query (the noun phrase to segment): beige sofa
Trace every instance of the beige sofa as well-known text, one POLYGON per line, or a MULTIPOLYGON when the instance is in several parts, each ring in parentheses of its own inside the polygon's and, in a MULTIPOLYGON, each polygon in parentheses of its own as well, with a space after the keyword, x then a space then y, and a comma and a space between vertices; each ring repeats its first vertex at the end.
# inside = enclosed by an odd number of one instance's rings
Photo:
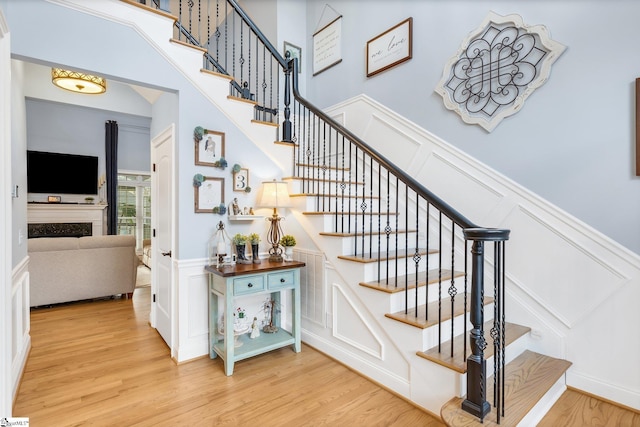
POLYGON ((130 294, 134 291, 139 260, 135 252, 135 238, 130 236, 104 235, 99 236, 42 238, 28 239, 30 287, 30 303, 31 307, 124 294, 130 294))

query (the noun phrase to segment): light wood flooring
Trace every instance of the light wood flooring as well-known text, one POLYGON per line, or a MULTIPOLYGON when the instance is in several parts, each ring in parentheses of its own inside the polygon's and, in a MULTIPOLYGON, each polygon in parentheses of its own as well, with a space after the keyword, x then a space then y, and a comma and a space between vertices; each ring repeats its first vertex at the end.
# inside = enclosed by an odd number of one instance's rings
MULTIPOLYGON (((32 348, 14 407, 13 416, 30 418, 31 427, 48 426, 254 426, 444 426, 440 421, 306 345, 298 355, 286 348, 238 362, 233 376, 225 377, 221 360, 206 357, 178 365, 171 361, 168 348, 156 332, 148 324, 150 287, 136 289, 133 300, 109 300, 72 304, 31 311, 32 348)), ((623 426, 640 426, 640 415, 574 391, 568 390, 538 426, 623 426)))
POLYGON ((137 288, 132 300, 111 300, 74 304, 31 311, 32 348, 12 414, 17 417, 29 417, 31 427, 95 425, 100 426, 340 426, 444 426, 441 422, 413 405, 385 390, 308 346, 304 345, 301 353, 295 353, 288 347, 235 363, 234 376, 226 377, 220 359, 203 358, 177 365, 170 358, 168 346, 148 324, 150 288, 137 288))

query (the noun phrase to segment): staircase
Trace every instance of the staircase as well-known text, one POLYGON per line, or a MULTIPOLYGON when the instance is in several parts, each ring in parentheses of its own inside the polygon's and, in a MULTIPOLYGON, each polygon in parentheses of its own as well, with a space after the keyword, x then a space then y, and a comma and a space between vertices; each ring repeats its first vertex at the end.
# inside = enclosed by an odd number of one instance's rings
MULTIPOLYGON (((286 63, 284 91, 284 118, 273 105, 261 106, 250 87, 245 94, 233 92, 244 85, 221 73, 198 66, 193 57, 208 55, 200 46, 174 40, 180 59, 193 81, 263 151, 292 176, 287 179, 296 205, 293 214, 308 232, 310 238, 351 288, 399 348, 413 352, 424 365, 420 369, 426 372, 445 369, 452 383, 443 387, 456 391, 448 402, 423 404, 422 397, 414 402, 433 412, 437 405, 445 424, 455 426, 480 425, 484 417, 484 425, 532 425, 542 417, 564 390, 564 374, 571 363, 528 351, 530 328, 507 322, 504 317, 504 243, 508 238, 508 230, 496 230, 477 227, 348 131, 327 117, 300 96, 296 89, 297 72, 289 62, 281 58, 275 62, 286 63), (279 124, 284 130, 283 142, 273 144, 272 131, 279 124), (231 86, 231 95, 222 100, 214 95, 223 86, 231 86), (497 407, 485 415, 486 400, 497 407), (257 119, 265 110, 274 121, 257 119), (463 410, 465 406, 472 411, 476 405, 480 415, 463 410), (290 106, 290 90, 296 99, 290 106), (480 355, 474 363, 466 361, 480 355), (289 75, 295 80, 289 86, 289 75)), ((411 388, 422 387, 426 396, 433 384, 411 384, 411 388)), ((142 7, 131 0, 121 0, 127 4, 142 7)))
MULTIPOLYGON (((416 255, 415 247, 409 250, 383 246, 384 252, 353 256, 357 225, 352 210, 338 214, 317 208, 330 203, 319 194, 301 192, 302 180, 298 177, 290 177, 291 196, 298 200, 296 206, 297 218, 306 218, 305 229, 315 231, 319 237, 314 241, 330 259, 346 261, 346 268, 362 278, 358 284, 365 299, 373 297, 372 291, 386 299, 389 309, 383 316, 416 331, 412 336, 417 355, 427 363, 437 364, 456 373, 461 384, 466 381, 466 357, 472 353, 464 324, 470 329, 468 317, 468 298, 463 294, 450 299, 442 299, 443 288, 452 283, 461 283, 466 280, 464 271, 454 271, 444 268, 432 268, 425 272, 427 262, 420 264, 419 268, 424 277, 418 280, 403 270, 387 272, 386 260, 406 260, 416 255), (403 309, 405 300, 415 301, 415 295, 420 302, 429 294, 428 303, 420 305, 408 304, 409 310, 403 309), (350 217, 341 224, 347 231, 336 232, 336 223, 344 214, 350 217), (442 341, 443 331, 453 330, 454 339, 442 341), (379 276, 378 270, 386 271, 388 275, 379 276)), ((530 327, 505 322, 506 363, 504 391, 500 398, 506 410, 498 416, 498 411, 492 410, 482 422, 476 417, 462 409, 464 396, 453 398, 443 405, 440 414, 444 422, 449 426, 500 425, 536 425, 565 389, 564 374, 572 363, 528 350, 530 327)), ((489 345, 484 353, 488 365, 487 396, 492 399, 495 386, 493 371, 494 345, 489 345)), ((432 266, 440 265, 441 251, 434 249, 419 248, 417 254, 428 257, 432 266)), ((378 235, 378 231, 367 228, 370 223, 368 219, 373 214, 360 217, 366 228, 358 233, 365 236, 378 235)), ((486 295, 483 301, 486 313, 493 313, 494 298, 486 295)), ((366 198, 375 211, 382 200, 374 198, 366 198)), ((362 193, 362 183, 353 183, 352 194, 362 193)), ((494 320, 488 319, 483 330, 491 331, 494 320)), ((398 234, 415 234, 414 230, 398 230, 398 234)), ((337 177, 333 176, 326 181, 335 181, 337 177)), ((394 218, 400 214, 390 213, 394 218)))

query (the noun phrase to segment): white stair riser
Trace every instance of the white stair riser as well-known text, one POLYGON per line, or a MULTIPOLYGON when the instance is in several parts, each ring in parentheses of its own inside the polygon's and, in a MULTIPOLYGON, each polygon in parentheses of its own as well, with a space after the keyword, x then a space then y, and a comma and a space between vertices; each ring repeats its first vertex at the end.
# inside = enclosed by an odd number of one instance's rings
MULTIPOLYGON (((448 293, 448 290, 451 285, 451 279, 446 280, 443 280, 441 284, 437 283, 432 283, 427 286, 429 287, 421 286, 418 290, 418 305, 422 305, 425 304, 425 300, 428 302, 433 302, 438 300, 440 294, 443 303, 450 304, 450 297, 448 293), (428 300, 426 300, 426 292, 428 288, 428 300), (441 288, 441 294, 438 293, 439 285, 441 288)), ((392 311, 399 311, 405 308, 405 292, 398 292, 390 295, 390 306, 392 311)), ((455 279, 455 286, 457 290, 456 298, 462 298, 464 289, 463 277, 459 277, 455 279)), ((408 307, 414 308, 416 299, 415 294, 415 288, 408 291, 406 300, 408 303, 408 307)), ((402 284, 398 287, 404 287, 402 284)))
POLYGON ((332 195, 335 197, 336 194, 347 197, 349 196, 361 198, 370 196, 369 190, 366 188, 363 196, 363 188, 362 184, 352 183, 347 183, 348 187, 343 190, 340 186, 340 184, 329 180, 316 179, 315 177, 304 177, 292 179, 288 179, 289 185, 289 190, 291 194, 300 194, 304 193, 317 194, 332 195))
MULTIPOLYGON (((423 330, 422 351, 425 351, 438 345, 439 339, 439 334, 441 333, 441 339, 443 343, 449 341, 451 338, 451 319, 441 322, 440 331, 437 324, 423 330)), ((453 338, 457 337, 465 331, 464 327, 465 321, 464 315, 458 315, 453 320, 453 338)), ((485 305, 485 321, 493 320, 493 304, 485 305)), ((450 313, 450 306, 446 305, 445 300, 443 300, 442 312, 443 316, 450 313)), ((489 331, 485 330, 485 337, 489 343, 494 344, 489 335, 489 331)), ((472 326, 467 315, 467 333, 471 330, 472 326)), ((450 351, 450 347, 446 349, 442 346, 442 351, 450 351)))
POLYGON ((295 175, 299 177, 312 178, 319 180, 331 180, 343 182, 357 181, 350 171, 346 170, 335 169, 335 165, 332 165, 324 170, 316 164, 312 167, 306 166, 299 166, 301 165, 294 166, 295 175))
MULTIPOLYGON (((328 212, 335 213, 335 211, 347 213, 357 213, 362 214, 362 205, 363 199, 360 197, 358 198, 339 195, 337 198, 335 193, 331 195, 319 196, 293 197, 296 205, 302 212, 328 212), (300 198, 305 200, 302 202, 297 202, 300 198)), ((366 207, 366 211, 377 212, 381 211, 380 207, 381 205, 380 200, 375 198, 365 198, 366 207)), ((387 210, 385 202, 382 205, 385 212, 387 210)))

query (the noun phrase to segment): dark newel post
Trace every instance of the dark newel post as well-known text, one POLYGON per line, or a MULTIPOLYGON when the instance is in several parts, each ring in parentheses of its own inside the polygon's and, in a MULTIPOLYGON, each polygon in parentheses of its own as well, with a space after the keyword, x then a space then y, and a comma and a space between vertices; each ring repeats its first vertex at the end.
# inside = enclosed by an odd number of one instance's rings
POLYGON ((285 55, 287 62, 287 68, 285 71, 284 94, 284 121, 282 127, 283 127, 282 142, 292 142, 292 125, 290 119, 290 97, 291 99, 290 77, 292 66, 293 61, 290 61, 290 52, 287 51, 285 55))
POLYGON ((462 404, 462 409, 478 417, 482 420, 490 410, 490 405, 486 400, 486 362, 484 358, 484 350, 486 346, 483 330, 483 323, 484 319, 482 298, 483 292, 483 261, 484 243, 479 240, 474 240, 472 247, 472 271, 470 305, 470 320, 473 326, 470 335, 471 354, 467 360, 467 395, 462 404))

